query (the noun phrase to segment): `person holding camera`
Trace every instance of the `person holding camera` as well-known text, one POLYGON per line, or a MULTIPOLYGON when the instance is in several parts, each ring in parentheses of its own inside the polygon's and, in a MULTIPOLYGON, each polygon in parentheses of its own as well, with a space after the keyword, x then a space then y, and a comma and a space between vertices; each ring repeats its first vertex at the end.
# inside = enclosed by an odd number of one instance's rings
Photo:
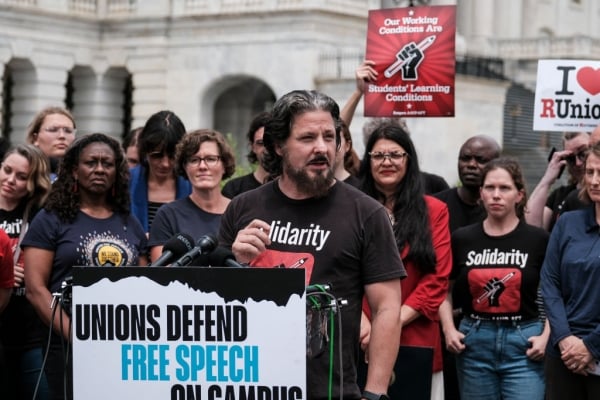
MULTIPOLYGON (((565 132, 563 136, 563 144, 564 150, 552 152, 545 174, 533 191, 527 203, 525 218, 529 224, 551 231, 559 215, 565 211, 565 203, 570 193, 578 188, 584 172, 584 162, 590 140, 589 132, 565 132), (550 189, 566 167, 570 176, 568 184, 558 187, 548 195, 550 189)), ((581 205, 569 205, 570 209, 582 208, 581 205)))

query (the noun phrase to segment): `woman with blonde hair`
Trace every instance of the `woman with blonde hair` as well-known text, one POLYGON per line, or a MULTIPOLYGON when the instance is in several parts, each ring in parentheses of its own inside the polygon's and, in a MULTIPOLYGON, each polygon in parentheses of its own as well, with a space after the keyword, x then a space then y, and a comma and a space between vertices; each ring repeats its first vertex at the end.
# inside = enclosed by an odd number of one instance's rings
POLYGON ((60 161, 64 155, 67 149, 74 140, 76 135, 76 126, 74 117, 69 111, 63 108, 55 106, 51 106, 43 109, 36 114, 29 126, 26 137, 27 143, 32 144, 40 149, 49 160, 51 168, 51 181, 54 181, 56 174, 56 170, 60 161))
MULTIPOLYGON (((26 299, 25 294, 23 254, 20 250, 20 243, 34 215, 42 206, 51 188, 49 163, 46 157, 38 147, 24 143, 11 149, 5 154, 0 167, 0 228, 6 232, 10 238, 13 255, 14 275, 14 289, 11 299, 0 320, 0 339, 4 348, 9 385, 3 390, 8 399, 32 399, 35 385, 41 372, 42 360, 42 343, 38 334, 41 323, 30 303, 26 299)), ((44 377, 42 377, 37 399, 47 399, 47 388, 44 377)))
POLYGON ((552 231, 541 273, 541 287, 547 316, 550 326, 550 338, 547 345, 544 369, 547 386, 547 400, 579 400, 600 398, 600 307, 600 256, 599 237, 600 215, 600 144, 596 143, 589 150, 583 162, 583 174, 579 196, 586 206, 581 209, 564 213, 558 219, 552 231))

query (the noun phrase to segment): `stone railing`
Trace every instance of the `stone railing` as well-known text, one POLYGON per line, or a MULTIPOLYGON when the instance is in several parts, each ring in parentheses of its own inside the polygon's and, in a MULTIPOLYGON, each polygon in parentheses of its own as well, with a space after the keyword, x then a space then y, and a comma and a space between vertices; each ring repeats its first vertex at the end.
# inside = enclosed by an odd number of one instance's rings
POLYGON ((568 58, 591 59, 600 59, 600 40, 592 38, 588 36, 575 36, 571 37, 536 38, 528 39, 489 39, 496 57, 509 60, 527 60, 568 58))
POLYGON ((100 19, 118 17, 128 17, 169 16, 173 17, 207 15, 216 15, 294 11, 317 10, 367 18, 368 9, 375 9, 380 7, 380 0, 0 0, 0 9, 4 6, 54 13, 75 15, 100 19))
POLYGON ((364 59, 364 52, 357 50, 347 50, 345 51, 340 51, 324 52, 319 55, 319 69, 318 80, 322 81, 344 79, 354 79, 355 70, 364 59))

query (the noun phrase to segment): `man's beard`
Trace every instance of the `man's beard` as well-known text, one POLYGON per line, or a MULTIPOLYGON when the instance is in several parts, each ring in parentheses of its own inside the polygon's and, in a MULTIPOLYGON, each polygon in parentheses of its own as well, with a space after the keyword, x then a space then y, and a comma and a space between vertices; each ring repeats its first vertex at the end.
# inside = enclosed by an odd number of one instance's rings
POLYGON ((313 177, 311 177, 305 169, 295 169, 289 164, 286 153, 283 157, 283 173, 292 181, 296 184, 297 190, 311 197, 317 198, 326 196, 334 180, 334 172, 331 166, 320 174, 313 177))

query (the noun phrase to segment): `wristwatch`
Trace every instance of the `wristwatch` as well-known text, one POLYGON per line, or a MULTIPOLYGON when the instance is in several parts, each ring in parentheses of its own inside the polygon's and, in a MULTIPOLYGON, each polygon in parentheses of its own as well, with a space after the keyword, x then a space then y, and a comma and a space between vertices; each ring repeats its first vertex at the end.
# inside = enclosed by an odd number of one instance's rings
POLYGON ((369 400, 390 400, 390 398, 385 394, 378 394, 371 392, 367 391, 363 391, 362 394, 362 398, 369 400))

